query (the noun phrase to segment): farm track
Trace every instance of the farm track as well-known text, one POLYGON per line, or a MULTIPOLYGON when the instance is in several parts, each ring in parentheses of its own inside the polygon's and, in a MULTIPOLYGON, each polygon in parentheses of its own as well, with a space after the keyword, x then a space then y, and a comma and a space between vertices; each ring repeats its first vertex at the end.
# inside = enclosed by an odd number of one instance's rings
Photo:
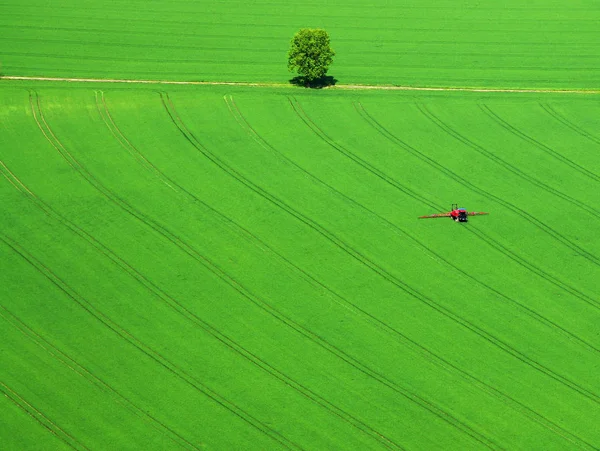
MULTIPOLYGON (((117 79, 85 78, 47 77, 12 76, 0 76, 0 80, 40 81, 57 82, 105 83, 110 83, 172 85, 193 85, 224 86, 262 87, 279 88, 291 88, 291 85, 287 83, 277 83, 210 81, 185 81, 163 80, 117 79)), ((558 89, 529 89, 458 87, 430 87, 408 86, 373 85, 349 84, 347 85, 337 84, 326 89, 357 90, 376 90, 440 92, 463 92, 496 93, 528 93, 569 94, 590 94, 595 95, 600 94, 600 90, 596 90, 584 89, 580 90, 558 89)))
MULTIPOLYGON (((462 275, 498 295, 502 299, 516 305, 522 312, 551 328, 555 329, 564 336, 595 352, 600 352, 600 350, 579 337, 513 299, 496 290, 492 287, 478 280, 429 248, 407 232, 362 204, 349 197, 309 172, 287 157, 264 139, 252 126, 243 115, 237 106, 232 96, 224 96, 225 101, 231 113, 239 124, 261 147, 301 172, 303 176, 316 184, 324 186, 335 195, 354 207, 361 209, 376 217, 397 234, 411 240, 421 249, 429 253, 462 275)), ((317 281, 325 289, 329 291, 343 302, 350 305, 356 314, 362 315, 364 319, 377 326, 446 371, 453 372, 480 389, 492 395, 551 430, 561 429, 562 433, 558 433, 566 438, 564 433, 573 435, 569 432, 564 430, 547 418, 526 406, 515 399, 460 368, 402 333, 398 330, 332 291, 326 286, 317 281)), ((590 445, 578 437, 574 436, 580 444, 590 445)))
POLYGON ((480 109, 499 125, 511 133, 528 142, 554 158, 569 166, 578 172, 596 182, 600 182, 600 176, 588 170, 579 164, 555 151, 550 147, 525 133, 512 125, 496 113, 487 105, 480 105, 480 109))
POLYGON ((540 103, 541 108, 558 121, 565 126, 569 128, 578 134, 596 143, 596 144, 600 144, 600 138, 597 137, 588 132, 568 119, 554 110, 550 104, 544 103, 540 103))
MULTIPOLYGON (((474 192, 489 198, 493 198, 492 194, 478 187, 447 168, 441 165, 420 151, 405 142, 393 134, 388 130, 364 109, 361 103, 357 103, 358 110, 365 120, 389 140, 419 159, 437 170, 453 180, 461 180, 460 183, 474 192)), ((600 302, 577 289, 571 286, 524 259, 497 241, 486 235, 478 235, 482 233, 469 228, 469 232, 473 233, 479 236, 491 246, 521 266, 527 269, 555 286, 595 308, 600 310, 600 302)), ((438 204, 437 209, 444 209, 438 204)))
MULTIPOLYGON (((400 445, 347 412, 332 403, 300 383, 291 378, 242 346, 229 338, 191 312, 158 287, 152 283, 152 292, 162 300, 172 306, 173 302, 177 307, 177 312, 181 314, 183 310, 187 319, 193 318, 193 322, 209 332, 212 336, 249 361, 278 380, 291 387, 316 404, 332 413, 390 449, 394 448, 403 449, 400 445)), ((103 94, 101 94, 101 101, 96 96, 96 101, 99 113, 105 124, 119 143, 123 147, 136 158, 136 160, 150 171, 167 186, 185 195, 195 205, 202 205, 203 210, 207 210, 218 217, 220 221, 236 231, 241 235, 254 241, 257 246, 262 249, 267 249, 279 259, 294 268, 304 276, 316 282, 305 272, 281 255, 277 253, 264 242, 228 217, 214 209, 168 177, 149 161, 131 142, 122 132, 114 121, 110 113, 103 94)), ((136 272, 136 278, 144 276, 136 272)))
MULTIPOLYGON (((597 403, 600 403, 600 397, 596 394, 561 376, 530 358, 519 352, 519 351, 495 337, 479 327, 429 298, 406 284, 373 262, 369 261, 364 263, 381 276, 395 285, 403 291, 469 330, 530 366, 546 374, 550 377, 562 383, 597 403)), ((299 116, 313 132, 319 136, 326 142, 337 149, 341 147, 337 144, 316 126, 301 110, 300 104, 292 105, 299 116)), ((348 151, 344 149, 343 153, 348 151)))
MULTIPOLYGON (((600 259, 574 243, 566 237, 529 213, 514 204, 486 191, 486 197, 494 200, 512 211, 518 211, 521 217, 549 235, 562 244, 569 248, 595 265, 600 267, 600 259)), ((470 139, 462 135, 441 120, 427 109, 425 105, 419 104, 418 107, 422 114, 442 130, 462 143, 480 153, 490 153, 486 149, 470 140, 470 139)), ((478 188, 477 191, 483 193, 484 191, 478 188)), ((485 110, 488 107, 481 107, 485 110)))
POLYGON ((392 275, 386 270, 373 262, 315 222, 246 178, 236 170, 226 164, 204 147, 182 123, 177 123, 177 115, 169 111, 168 100, 162 100, 172 120, 189 142, 214 163, 250 189, 295 217, 312 229, 316 231, 344 251, 383 278, 394 285, 402 291, 467 329, 531 367, 545 374, 556 381, 578 392, 596 403, 600 402, 596 394, 561 376, 530 358, 468 321, 410 287, 392 275))
MULTIPOLYGON (((42 264, 38 262, 39 266, 33 263, 34 257, 27 258, 23 256, 25 251, 21 249, 20 255, 85 310, 122 338, 134 346, 157 363, 201 393, 223 407, 278 443, 289 449, 301 449, 301 447, 291 441, 267 425, 246 412, 234 403, 223 397, 168 360, 115 323, 69 287, 59 278, 42 264)), ((71 167, 75 171, 103 195, 131 215, 147 225, 189 253, 189 251, 178 245, 179 239, 165 231, 156 224, 150 221, 97 181, 64 147, 56 137, 45 120, 42 113, 40 99, 37 95, 35 105, 33 99, 33 95, 30 95, 30 102, 34 118, 40 130, 47 140, 71 167)), ((193 252, 191 255, 198 261, 202 261, 193 252)))
MULTIPOLYGON (((383 385, 389 388, 443 420, 488 448, 494 448, 493 442, 478 433, 447 412, 415 393, 400 386, 376 371, 370 368, 335 346, 330 344, 323 338, 311 332, 283 315, 266 302, 265 307, 261 307, 303 335, 338 357, 361 372, 376 380, 383 385)), ((247 188, 282 209, 344 250, 345 249, 337 237, 333 239, 329 236, 329 232, 316 223, 295 210, 285 203, 249 180, 237 171, 226 164, 213 154, 192 134, 176 112, 175 108, 168 95, 161 93, 161 98, 163 105, 173 124, 181 133, 190 144, 214 164, 247 188)))
MULTIPOLYGON (((90 450, 86 447, 50 419, 42 412, 5 384, 4 382, 0 381, 0 392, 15 405, 22 410, 40 424, 52 434, 58 438, 69 447, 76 450, 90 450)), ((0 241, 1 241, 8 245, 8 244, 0 234, 0 241)))

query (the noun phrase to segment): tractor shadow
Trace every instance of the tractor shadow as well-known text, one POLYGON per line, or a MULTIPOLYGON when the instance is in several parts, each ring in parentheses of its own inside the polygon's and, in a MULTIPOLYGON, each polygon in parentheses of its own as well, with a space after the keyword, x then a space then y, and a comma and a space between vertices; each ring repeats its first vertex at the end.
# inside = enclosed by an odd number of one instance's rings
POLYGON ((326 75, 326 76, 310 81, 308 81, 305 77, 301 76, 297 76, 289 80, 290 84, 301 87, 309 88, 314 89, 320 89, 332 86, 336 84, 338 80, 332 76, 326 75))

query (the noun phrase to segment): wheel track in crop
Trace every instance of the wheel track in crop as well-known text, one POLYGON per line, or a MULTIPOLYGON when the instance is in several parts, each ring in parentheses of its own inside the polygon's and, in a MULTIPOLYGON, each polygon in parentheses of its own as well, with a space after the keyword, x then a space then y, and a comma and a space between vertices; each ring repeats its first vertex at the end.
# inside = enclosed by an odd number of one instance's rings
MULTIPOLYGON (((600 353, 600 349, 573 333, 547 318, 474 277, 458 267, 437 253, 421 242, 409 233, 372 210, 346 195, 306 170, 284 155, 270 144, 256 132, 244 117, 231 96, 230 99, 231 106, 230 112, 235 115, 242 128, 247 128, 249 134, 264 148, 275 155, 280 159, 288 163, 299 170, 308 179, 325 187, 339 197, 345 202, 364 211, 377 218, 396 234, 407 238, 416 243, 416 247, 420 248, 431 254, 435 258, 454 269, 456 271, 477 284, 496 294, 506 301, 513 304, 524 313, 560 333, 570 340, 577 342, 593 352, 600 353)), ((336 297, 341 298, 337 293, 332 292, 336 297)), ((326 286, 321 284, 325 288, 330 291, 326 286)), ((344 302, 350 302, 345 299, 344 302)))
MULTIPOLYGON (((242 128, 266 150, 285 162, 301 171, 304 176, 315 183, 323 186, 348 203, 363 210, 376 217, 397 234, 404 236, 416 243, 420 247, 464 276, 498 295, 509 302, 515 304, 524 313, 550 327, 555 328, 568 338, 575 341, 596 352, 600 352, 597 348, 553 322, 475 278, 459 268, 429 248, 407 232, 362 204, 349 197, 306 170, 279 151, 257 132, 243 115, 237 106, 232 96, 225 95, 224 99, 231 113, 242 128)), ((398 340, 404 345, 417 352, 436 365, 449 372, 454 373, 483 391, 494 396, 501 401, 524 414, 538 423, 569 440, 564 434, 571 435, 580 446, 587 446, 593 448, 589 443, 562 428, 547 418, 513 398, 462 369, 402 333, 388 324, 352 303, 317 280, 313 279, 322 287, 344 303, 351 305, 353 313, 360 315, 365 319, 398 340)))
MULTIPOLYGON (((69 447, 76 450, 89 450, 89 449, 51 420, 42 412, 26 400, 2 381, 0 381, 0 392, 10 401, 41 425, 48 431, 55 436, 69 447)), ((0 236, 0 241, 2 241, 2 236, 0 236)))
POLYGON ((170 111, 167 102, 163 99, 163 103, 172 120, 189 142, 193 144, 204 155, 225 171, 249 188, 298 219, 336 245, 342 250, 372 270, 404 292, 467 329, 531 367, 545 374, 549 377, 586 397, 596 403, 600 402, 597 395, 547 368, 491 335, 415 290, 370 260, 319 225, 260 187, 247 179, 241 174, 224 163, 205 148, 185 126, 182 122, 176 123, 180 118, 170 111))
MULTIPOLYGON (((537 423, 579 446, 592 448, 589 444, 579 437, 565 430, 547 418, 488 384, 457 367, 418 343, 412 340, 394 328, 370 314, 341 296, 297 266, 282 255, 278 253, 267 244, 237 223, 208 205, 164 174, 145 157, 141 154, 118 128, 113 120, 109 119, 115 130, 111 130, 114 136, 120 135, 124 143, 131 147, 130 152, 138 155, 140 163, 146 166, 157 176, 162 179, 164 184, 172 188, 176 187, 184 193, 196 203, 201 204, 214 214, 220 217, 224 223, 231 225, 256 242, 260 248, 265 248, 279 259, 316 285, 326 290, 332 300, 358 315, 362 315, 366 321, 390 335, 407 347, 418 353, 431 362, 449 372, 455 374, 508 405, 522 413, 537 423)), ((309 177, 315 179, 352 203, 360 206, 378 217, 395 229, 399 229, 388 221, 354 201, 318 179, 311 174, 307 173, 309 177)), ((270 146, 247 122, 231 98, 229 105, 237 111, 241 120, 245 122, 252 132, 267 145, 270 146)), ((110 118, 110 114, 103 96, 102 101, 106 114, 110 118)), ((282 155, 280 157, 287 160, 302 171, 307 172, 282 155)), ((422 246, 415 238, 409 237, 422 246)), ((270 147, 273 151, 279 153, 276 149, 270 147)), ((236 115, 231 109, 232 114, 236 115)))
POLYGON ((562 155, 545 144, 523 132, 502 118, 487 105, 479 105, 482 111, 503 128, 516 136, 540 149, 547 154, 562 162, 581 174, 597 182, 600 182, 600 176, 578 164, 570 159, 562 155))
MULTIPOLYGON (((431 166, 451 179, 456 180, 460 180, 460 183, 472 191, 488 198, 493 197, 490 193, 476 186, 440 164, 420 151, 405 142, 393 134, 388 130, 364 109, 361 103, 357 103, 357 110, 369 124, 389 140, 422 161, 431 166)), ((486 240, 488 244, 512 260, 555 286, 595 308, 600 310, 600 302, 548 273, 522 258, 496 240, 486 235, 481 235, 481 238, 486 240)), ((438 205, 437 209, 443 209, 443 207, 438 205)), ((469 229, 469 232, 476 233, 469 229)))
MULTIPOLYGON (((509 345, 498 339, 481 328, 434 301, 398 279, 383 268, 371 261, 366 261, 360 260, 367 266, 384 278, 389 281, 408 294, 418 300, 467 329, 526 364, 545 374, 549 377, 581 394, 596 403, 600 403, 600 397, 596 394, 546 367, 535 360, 528 357, 509 345)), ((290 103, 302 121, 318 136, 325 142, 336 149, 341 148, 341 146, 328 137, 306 114, 302 112, 300 105, 296 102, 296 106, 290 99, 290 103)), ((343 153, 349 153, 345 148, 343 153)), ((364 166, 367 171, 369 166, 364 166)))
MULTIPOLYGON (((240 120, 238 122, 243 128, 247 128, 249 133, 261 146, 281 159, 301 171, 305 178, 325 187, 345 202, 368 213, 377 218, 396 234, 409 239, 415 243, 417 247, 429 253, 436 259, 442 262, 475 283, 496 294, 509 303, 513 304, 522 312, 543 324, 554 329, 567 338, 576 342, 594 352, 600 353, 600 349, 547 318, 474 277, 431 249, 409 233, 387 219, 343 193, 306 170, 284 155, 270 144, 256 132, 244 117, 231 97, 230 101, 235 113, 231 110, 232 114, 239 116, 240 120)), ((345 302, 351 303, 319 282, 316 282, 345 302)), ((362 310, 362 314, 368 314, 362 310)), ((353 303, 353 307, 357 308, 353 303)))
POLYGON ((278 433, 254 418, 233 403, 229 401, 194 378, 137 338, 94 307, 91 303, 77 293, 59 277, 16 242, 7 236, 0 234, 0 241, 10 248, 26 262, 40 273, 70 299, 85 311, 122 339, 129 343, 155 362, 205 396, 279 443, 289 449, 302 449, 286 439, 278 433))
POLYGON ((580 135, 592 141, 597 144, 600 144, 600 139, 588 132, 559 113, 549 104, 540 102, 539 105, 543 110, 562 124, 575 132, 580 135))
MULTIPOLYGON (((87 301, 72 290, 59 278, 48 269, 46 273, 28 259, 23 257, 28 261, 80 306, 114 332, 183 381, 253 427, 288 449, 301 449, 301 447, 291 441, 267 425, 246 412, 234 403, 230 401, 191 376, 115 323, 95 308, 87 301)), ((66 160, 69 166, 102 194, 129 214, 142 222, 166 238, 178 247, 185 249, 179 244, 181 240, 171 234, 167 233, 156 224, 148 221, 125 202, 97 181, 64 147, 49 127, 43 116, 39 96, 36 95, 37 113, 33 98, 30 93, 30 102, 34 118, 41 132, 54 149, 66 160)), ((191 256, 198 261, 204 263, 198 256, 192 253, 191 256)), ((186 253, 191 254, 186 249, 186 253)))
MULTIPOLYGON (((466 144, 480 154, 498 164, 514 174, 518 177, 523 179, 545 191, 562 199, 567 201, 571 204, 576 205, 580 208, 586 211, 595 217, 600 217, 600 210, 574 198, 563 192, 553 188, 537 178, 526 173, 514 165, 499 157, 478 144, 468 140, 473 145, 466 144)), ((450 131, 462 137, 458 132, 429 111, 428 112, 442 125, 449 128, 445 131, 450 134, 450 131)), ((459 137, 452 135, 457 139, 459 137)), ((461 142, 466 143, 461 140, 461 142)))
MULTIPOLYGON (((490 198, 494 200, 512 211, 518 211, 521 217, 556 240, 593 264, 600 267, 600 259, 571 241, 566 237, 529 213, 516 205, 501 198, 491 193, 487 192, 486 197, 490 198)), ((418 104, 417 106, 423 115, 426 117, 439 128, 463 144, 480 153, 485 152, 490 153, 486 149, 464 136, 442 121, 422 104, 418 104)), ((480 105, 483 111, 488 107, 480 105)), ((481 193, 485 192, 481 189, 477 190, 481 193)))
MULTIPOLYGON (((145 279, 146 284, 150 285, 152 293, 173 308, 172 304, 176 305, 176 311, 193 322, 235 352, 248 360, 259 368, 298 392, 325 410, 347 422, 355 428, 389 448, 403 449, 403 447, 370 426, 316 393, 307 387, 288 376, 222 333, 216 328, 200 318, 132 268, 128 267, 135 272, 135 277, 145 279)), ((267 244, 237 223, 201 200, 166 175, 146 158, 131 142, 118 127, 111 115, 104 97, 103 92, 100 97, 96 96, 96 103, 99 113, 105 124, 117 141, 145 167, 150 171, 161 181, 172 189, 182 193, 191 200, 194 205, 200 205, 218 218, 220 222, 237 231, 237 233, 256 242, 259 248, 266 249, 307 277, 314 281, 308 274, 296 266, 284 257, 276 252, 267 244)))
POLYGON ((55 346, 38 332, 35 331, 16 315, 8 310, 5 306, 0 305, 0 316, 31 341, 47 353, 84 379, 98 387, 105 392, 111 393, 122 399, 116 401, 135 413, 136 415, 144 417, 155 423, 152 426, 164 434, 166 429, 173 436, 167 435, 167 437, 175 443, 185 448, 199 450, 201 449, 190 442, 138 406, 125 396, 117 391, 116 389, 79 363, 73 358, 55 346))
MULTIPOLYGON (((239 353, 239 345, 237 351, 234 345, 230 345, 231 341, 187 309, 183 305, 167 294, 100 242, 91 235, 58 213, 38 197, 12 172, 4 163, 0 160, 0 171, 9 182, 31 202, 49 217, 58 222, 91 245, 100 253, 133 278, 157 298, 179 314, 233 350, 239 353)), ((200 449, 180 435, 164 423, 152 416, 90 372, 84 368, 85 372, 95 378, 137 410, 146 416, 183 442, 195 449, 200 449)), ((79 366, 74 360, 53 346, 57 351, 79 366)), ((32 331, 39 338, 52 347, 49 342, 39 335, 32 331)), ((28 326, 11 313, 18 321, 30 330, 28 326)), ((7 311, 1 304, 0 309, 7 311)))
MULTIPOLYGON (((341 359, 358 370, 428 411, 486 447, 491 448, 499 447, 486 437, 475 431, 452 415, 415 393, 400 386, 383 375, 370 368, 335 346, 330 344, 323 338, 305 329, 290 319, 286 318, 271 306, 264 304, 284 322, 295 329, 303 335, 336 355, 341 359)), ((339 248, 348 252, 339 239, 335 238, 321 226, 293 209, 287 204, 266 191, 246 178, 236 170, 226 164, 207 149, 186 126, 177 113, 173 104, 167 94, 161 93, 160 97, 166 112, 172 123, 181 133, 188 142, 210 161, 230 176, 250 190, 288 213, 313 230, 325 237, 339 248)))
MULTIPOLYGON (((426 410, 488 448, 498 447, 488 439, 475 431, 447 412, 415 393, 404 388, 363 364, 337 347, 333 345, 320 336, 310 331, 284 315, 267 302, 255 295, 213 263, 192 248, 171 232, 136 210, 105 187, 88 172, 61 144, 49 128, 42 115, 38 96, 38 107, 42 121, 56 142, 50 140, 51 144, 80 175, 110 200, 118 205, 127 212, 166 238, 226 283, 260 309, 266 312, 314 343, 331 353, 357 370, 370 377, 412 402, 426 410)), ((252 417, 230 401, 226 401, 245 414, 235 413, 241 418, 268 435, 288 447, 299 447, 267 426, 252 417), (259 428, 259 425, 266 429, 259 428)), ((193 380, 198 384, 210 390, 200 382, 193 380)), ((169 114, 171 113, 166 104, 163 104, 169 114)), ((217 395, 214 391, 210 391, 213 395, 217 395)), ((44 134, 49 140, 48 135, 44 134)))
MULTIPOLYGON (((200 318, 141 274, 95 238, 59 214, 38 198, 37 206, 48 215, 88 242, 98 251, 131 276, 147 290, 158 299, 180 315, 233 351, 237 354, 245 358, 262 370, 299 392, 312 401, 360 429, 361 422, 322 398, 276 369, 240 345, 200 318)), ((155 418, 147 415, 154 421, 184 442, 195 449, 200 449, 155 418)), ((123 398, 140 412, 146 414, 144 410, 140 408, 98 378, 97 379, 112 391, 123 398)), ((385 436, 373 430, 370 435, 381 441, 385 436)), ((384 446, 394 442, 385 439, 384 446)), ((34 333, 39 338, 50 344, 40 336, 34 333)), ((66 357, 76 364, 72 358, 66 357)), ((395 445, 398 449, 402 449, 399 445, 395 445)), ((2 305, 0 309, 6 310, 2 305)), ((367 424, 362 426, 368 428, 367 424)), ((64 355, 61 351, 57 351, 64 355)))

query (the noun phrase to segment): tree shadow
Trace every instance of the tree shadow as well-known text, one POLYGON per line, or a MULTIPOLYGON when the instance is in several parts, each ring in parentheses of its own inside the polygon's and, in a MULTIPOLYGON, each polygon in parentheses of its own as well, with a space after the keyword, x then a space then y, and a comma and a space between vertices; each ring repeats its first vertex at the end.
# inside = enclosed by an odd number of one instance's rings
POLYGON ((303 76, 297 76, 289 80, 291 84, 296 86, 314 89, 321 89, 326 87, 333 86, 339 81, 332 76, 327 75, 313 80, 308 80, 303 76))

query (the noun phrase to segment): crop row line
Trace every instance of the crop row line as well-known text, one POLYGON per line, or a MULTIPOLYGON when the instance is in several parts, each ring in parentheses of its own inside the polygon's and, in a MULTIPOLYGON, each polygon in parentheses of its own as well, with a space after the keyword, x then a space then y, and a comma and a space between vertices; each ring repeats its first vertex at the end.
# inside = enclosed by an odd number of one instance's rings
MULTIPOLYGON (((386 279, 411 296, 427 305, 467 329, 526 364, 534 368, 561 383, 569 387, 595 402, 600 403, 600 398, 596 394, 561 375, 558 374, 531 358, 459 315, 453 312, 442 305, 403 282, 380 266, 370 261, 364 261, 365 264, 386 279)), ((311 129, 318 136, 334 148, 344 155, 352 153, 343 148, 324 133, 303 111, 299 103, 290 99, 291 104, 296 112, 311 129)), ((365 169, 370 171, 369 165, 364 165, 365 169)))
MULTIPOLYGON (((300 449, 300 447, 266 424, 242 409, 233 402, 227 399, 210 388, 164 357, 114 322, 72 289, 46 267, 46 271, 40 271, 45 275, 74 301, 97 319, 122 338, 137 348, 157 363, 198 391, 206 396, 258 430, 289 449, 300 449)), ((154 222, 149 221, 136 211, 128 204, 105 187, 86 170, 67 150, 54 134, 45 120, 41 108, 40 98, 36 94, 37 100, 37 113, 33 100, 33 96, 29 96, 33 114, 39 128, 50 143, 72 168, 103 195, 134 217, 143 222, 178 246, 178 238, 169 234, 154 222)), ((196 260, 202 262, 198 257, 192 253, 196 260)))
MULTIPOLYGON (((59 426, 42 412, 3 382, 0 380, 0 392, 9 400, 19 408, 21 409, 69 447, 76 450, 88 450, 88 448, 86 447, 59 426)), ((0 234, 0 241, 6 243, 0 234)))
MULTIPOLYGON (((378 441, 388 447, 402 448, 401 446, 344 410, 335 405, 307 387, 288 376, 242 346, 223 334, 217 329, 198 317, 151 282, 146 281, 152 285, 151 289, 154 294, 172 307, 175 303, 175 310, 200 326, 215 338, 240 355, 250 361, 259 368, 297 391, 314 403, 327 410, 378 441)), ((260 242, 261 246, 268 248, 268 245, 234 222, 202 201, 164 174, 141 153, 121 131, 111 116, 103 94, 100 98, 96 97, 98 109, 106 125, 122 147, 135 156, 137 160, 165 184, 174 190, 182 192, 196 203, 200 204, 217 216, 225 223, 233 224, 241 230, 243 234, 260 242)), ((144 277, 136 271, 136 278, 144 277)))
MULTIPOLYGON (((359 101, 356 105, 360 113, 367 122, 389 140, 412 155, 424 162, 446 176, 453 180, 460 180, 460 183, 472 191, 486 197, 491 198, 492 194, 480 188, 434 160, 422 152, 407 143, 392 133, 387 129, 371 115, 370 115, 359 101)), ((515 262, 564 291, 588 304, 593 307, 600 310, 600 303, 595 299, 589 296, 576 288, 571 286, 528 261, 489 236, 480 235, 481 239, 485 239, 488 244, 515 262)), ((472 233, 480 233, 474 230, 468 230, 472 233)))
MULTIPOLYGON (((175 431, 142 408, 138 406, 128 398, 59 349, 21 320, 13 313, 8 311, 4 306, 0 305, 0 309, 2 309, 20 324, 11 323, 27 336, 57 359, 77 373, 86 378, 99 387, 109 391, 121 398, 119 402, 133 410, 136 414, 145 416, 154 423, 154 427, 159 427, 172 440, 187 447, 198 448, 175 431), (51 347, 55 352, 48 350, 46 346, 51 347)), ((0 161, 0 171, 9 182, 30 201, 45 214, 61 224, 73 233, 86 241, 102 254, 126 272, 135 277, 137 281, 146 287, 151 283, 108 248, 89 234, 58 213, 38 197, 13 173, 8 168, 4 163, 0 161)), ((4 316, 1 310, 0 316, 4 316)))
MULTIPOLYGON (((335 245, 363 263, 368 261, 356 251, 349 247, 334 235, 317 223, 296 210, 280 199, 265 190, 245 177, 235 169, 225 163, 218 157, 207 149, 186 126, 177 113, 173 104, 167 94, 160 94, 163 104, 173 123, 189 143, 214 164, 230 176, 261 197, 285 211, 330 241, 335 245)), ((369 376, 448 423, 488 448, 498 447, 493 442, 432 402, 390 380, 385 376, 370 368, 335 346, 326 341, 323 337, 316 335, 290 319, 284 318, 283 320, 300 333, 334 354, 361 372, 369 376)), ((281 317, 281 314, 267 304, 268 311, 281 317)))
MULTIPOLYGON (((478 280, 443 257, 422 243, 407 232, 369 208, 346 195, 306 170, 282 153, 269 143, 256 131, 243 115, 237 106, 232 96, 224 96, 225 101, 236 120, 261 147, 273 154, 281 160, 294 167, 314 183, 323 186, 346 202, 365 211, 381 220, 388 228, 400 235, 407 237, 419 247, 432 255, 464 276, 498 295, 503 299, 517 305, 524 313, 564 334, 570 339, 580 343, 596 352, 600 352, 598 349, 584 340, 515 300, 501 293, 492 287, 478 280)), ((334 296, 352 307, 352 311, 391 335, 396 337, 402 343, 420 354, 433 363, 447 371, 455 373, 481 390, 491 394, 503 402, 520 411, 549 429, 554 431, 561 435, 572 434, 562 429, 550 420, 506 394, 455 365, 404 334, 395 328, 352 303, 317 280, 317 282, 334 296), (555 430, 561 429, 562 433, 555 430)), ((583 442, 578 436, 577 441, 583 442)))

